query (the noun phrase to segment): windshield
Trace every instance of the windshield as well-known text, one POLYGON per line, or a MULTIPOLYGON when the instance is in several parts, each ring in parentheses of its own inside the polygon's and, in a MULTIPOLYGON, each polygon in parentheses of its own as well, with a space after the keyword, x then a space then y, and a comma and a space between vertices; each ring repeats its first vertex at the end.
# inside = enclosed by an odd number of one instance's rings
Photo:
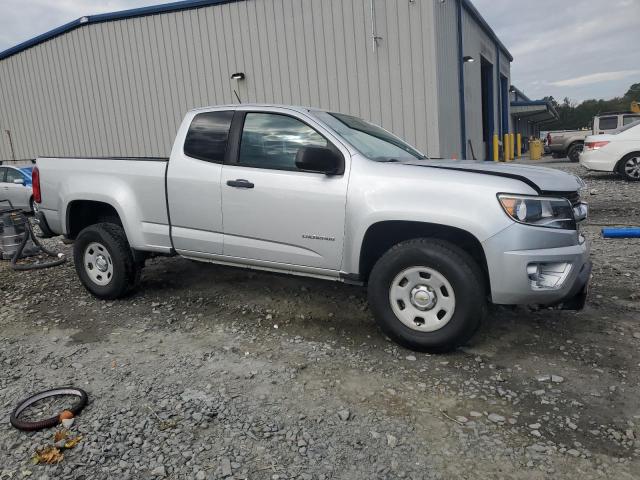
POLYGON ((620 129, 616 132, 613 134, 618 134, 631 129, 640 125, 640 120, 638 120, 625 126, 620 129))
POLYGON ((426 156, 394 135, 380 127, 353 116, 336 113, 332 113, 321 111, 313 111, 312 113, 344 138, 363 155, 375 161, 409 161, 428 158, 426 156))

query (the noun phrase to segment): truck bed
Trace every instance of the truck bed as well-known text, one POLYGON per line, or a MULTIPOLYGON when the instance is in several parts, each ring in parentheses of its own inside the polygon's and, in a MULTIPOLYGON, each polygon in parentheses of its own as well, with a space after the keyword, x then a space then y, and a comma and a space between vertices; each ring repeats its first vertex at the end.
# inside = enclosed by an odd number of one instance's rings
POLYGON ((69 234, 71 226, 67 222, 69 211, 83 201, 86 208, 99 207, 99 201, 108 204, 118 213, 130 243, 132 247, 149 251, 168 252, 171 248, 166 198, 166 188, 165 181, 168 158, 144 157, 72 157, 41 157, 36 160, 40 173, 42 200, 40 207, 51 230, 58 234, 69 234))

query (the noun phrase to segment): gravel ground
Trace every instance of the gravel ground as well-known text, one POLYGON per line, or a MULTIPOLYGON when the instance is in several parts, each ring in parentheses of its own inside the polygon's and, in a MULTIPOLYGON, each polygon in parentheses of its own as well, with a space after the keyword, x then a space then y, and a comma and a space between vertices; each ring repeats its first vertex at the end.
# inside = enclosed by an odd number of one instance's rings
MULTIPOLYGON (((638 288, 640 240, 604 240, 598 237, 601 225, 637 223, 640 216, 640 187, 605 174, 587 174, 571 163, 553 163, 548 166, 580 173, 590 186, 591 219, 584 230, 593 243, 594 273, 588 306, 583 312, 495 308, 470 345, 448 355, 417 354, 398 347, 381 336, 368 312, 364 289, 308 279, 301 279, 195 263, 175 257, 148 261, 140 290, 124 301, 107 302, 95 300, 80 286, 71 263, 52 270, 15 274, 4 261, 0 266, 0 414, 0 480, 27 477, 41 479, 249 478, 253 479, 520 478, 640 478, 640 292, 638 288), (74 385, 88 390, 90 403, 71 428, 84 439, 56 465, 35 465, 30 461, 37 447, 52 443, 53 429, 37 433, 18 432, 7 420, 16 403, 28 394, 61 385, 74 385)), ((69 255, 70 247, 53 238, 48 242, 69 255)))

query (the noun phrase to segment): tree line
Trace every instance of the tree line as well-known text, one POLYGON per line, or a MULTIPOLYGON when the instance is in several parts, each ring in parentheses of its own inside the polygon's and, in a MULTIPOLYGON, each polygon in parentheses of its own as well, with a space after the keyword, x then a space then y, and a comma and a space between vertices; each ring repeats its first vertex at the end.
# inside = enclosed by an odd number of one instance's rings
POLYGON ((616 97, 610 100, 594 99, 586 100, 578 104, 567 97, 565 97, 562 103, 558 103, 551 95, 543 99, 551 102, 556 109, 559 115, 559 120, 545 125, 545 129, 552 130, 569 130, 590 127, 593 117, 601 113, 615 111, 624 112, 629 111, 631 102, 636 101, 640 102, 640 83, 634 83, 622 97, 616 97))

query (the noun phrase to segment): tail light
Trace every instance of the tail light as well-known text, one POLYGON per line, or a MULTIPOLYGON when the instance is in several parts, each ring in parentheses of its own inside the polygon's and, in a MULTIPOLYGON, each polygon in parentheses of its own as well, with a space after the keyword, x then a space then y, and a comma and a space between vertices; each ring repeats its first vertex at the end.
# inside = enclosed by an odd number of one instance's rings
POLYGON ((547 143, 549 146, 552 142, 552 138, 550 133, 548 133, 547 136, 547 143))
POLYGON ((34 201, 37 203, 41 203, 42 198, 41 197, 41 190, 40 185, 39 170, 37 166, 33 168, 32 175, 32 188, 34 201))
POLYGON ((590 142, 585 142, 584 146, 585 150, 597 150, 605 146, 611 142, 608 141, 594 141, 590 142))

